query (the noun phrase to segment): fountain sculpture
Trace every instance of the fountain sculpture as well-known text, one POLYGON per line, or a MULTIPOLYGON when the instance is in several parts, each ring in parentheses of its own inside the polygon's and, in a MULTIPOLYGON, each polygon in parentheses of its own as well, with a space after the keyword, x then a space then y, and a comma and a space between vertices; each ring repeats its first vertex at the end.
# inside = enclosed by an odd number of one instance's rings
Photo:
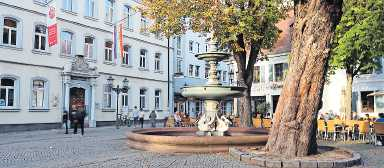
POLYGON ((198 128, 199 130, 198 135, 223 136, 227 131, 229 127, 230 121, 222 114, 220 114, 219 109, 220 100, 227 97, 235 97, 240 96, 245 87, 229 86, 222 86, 218 79, 217 72, 217 64, 221 61, 229 58, 230 54, 228 53, 218 51, 217 41, 212 39, 209 43, 209 51, 205 53, 195 55, 197 58, 208 62, 210 68, 208 76, 208 80, 207 85, 203 86, 194 86, 186 87, 182 88, 181 94, 185 97, 200 98, 204 99, 204 106, 205 112, 201 117, 198 122, 198 128))
POLYGON ((192 86, 182 88, 182 95, 186 97, 195 98, 204 98, 205 113, 200 118, 198 124, 198 128, 158 128, 136 129, 127 133, 127 143, 129 147, 136 149, 165 153, 201 153, 224 152, 228 152, 229 147, 238 146, 264 145, 268 138, 268 131, 260 128, 229 128, 229 121, 224 115, 219 112, 219 104, 220 100, 226 97, 233 97, 240 96, 242 92, 246 88, 233 86, 222 86, 219 81, 217 75, 217 66, 218 62, 228 58, 231 54, 218 51, 217 42, 214 40, 210 40, 210 48, 208 52, 196 55, 197 58, 207 61, 210 67, 208 81, 206 85, 202 86, 192 86))

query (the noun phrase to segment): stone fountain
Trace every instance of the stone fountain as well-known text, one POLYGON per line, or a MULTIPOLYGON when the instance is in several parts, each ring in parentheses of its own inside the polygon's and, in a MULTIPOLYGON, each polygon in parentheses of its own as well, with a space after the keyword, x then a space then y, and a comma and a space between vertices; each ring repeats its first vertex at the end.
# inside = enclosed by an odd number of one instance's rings
POLYGON ((218 79, 217 72, 217 68, 218 62, 229 58, 230 54, 225 52, 218 51, 218 45, 216 40, 211 40, 209 43, 209 51, 205 53, 195 55, 197 58, 206 61, 209 65, 210 69, 209 71, 207 84, 204 86, 194 86, 186 87, 182 88, 181 94, 185 97, 196 98, 202 98, 204 101, 204 107, 205 111, 201 117, 198 122, 198 127, 199 131, 197 133, 198 135, 219 136, 224 136, 227 132, 229 127, 230 121, 222 114, 219 111, 220 100, 227 97, 237 97, 241 95, 245 88, 244 87, 230 86, 223 86, 218 79))
POLYGON ((208 62, 210 67, 208 81, 206 85, 200 86, 192 86, 182 88, 182 95, 186 97, 195 98, 200 98, 204 99, 204 107, 205 111, 199 120, 197 128, 158 128, 136 129, 128 132, 127 137, 127 143, 129 147, 136 149, 164 153, 207 153, 228 152, 229 147, 259 145, 264 145, 268 138, 268 131, 260 128, 229 128, 230 121, 224 115, 219 112, 219 103, 223 98, 240 96, 245 88, 232 86, 222 86, 217 77, 217 66, 218 62, 228 58, 231 54, 218 51, 217 43, 214 39, 209 42, 210 48, 208 52, 196 55, 197 58, 208 62))

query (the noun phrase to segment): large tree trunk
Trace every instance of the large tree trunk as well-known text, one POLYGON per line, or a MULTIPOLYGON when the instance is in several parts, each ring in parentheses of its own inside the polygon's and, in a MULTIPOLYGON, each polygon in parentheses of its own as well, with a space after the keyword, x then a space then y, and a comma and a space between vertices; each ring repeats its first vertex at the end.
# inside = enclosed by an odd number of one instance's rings
POLYGON ((341 16, 342 0, 294 0, 295 5, 294 9, 295 17, 291 57, 289 70, 276 110, 272 130, 269 137, 266 149, 270 154, 280 154, 288 157, 303 156, 309 155, 317 152, 316 133, 316 121, 318 112, 320 105, 328 59, 330 54, 330 42, 333 36, 335 27, 341 16))
POLYGON ((347 72, 347 83, 346 85, 344 102, 345 106, 345 116, 347 120, 351 120, 352 118, 352 89, 353 79, 353 75, 351 73, 347 72))
POLYGON ((252 112, 251 105, 251 100, 250 89, 247 88, 243 93, 243 95, 240 99, 239 97, 239 104, 240 122, 240 127, 252 127, 252 115, 251 110, 252 112))

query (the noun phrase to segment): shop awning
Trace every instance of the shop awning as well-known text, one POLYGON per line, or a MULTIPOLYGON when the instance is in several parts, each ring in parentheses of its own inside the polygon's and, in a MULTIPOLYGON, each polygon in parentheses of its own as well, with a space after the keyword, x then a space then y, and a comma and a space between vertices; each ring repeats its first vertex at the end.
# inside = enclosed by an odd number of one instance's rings
POLYGON ((367 95, 368 96, 384 96, 384 91, 377 91, 379 92, 375 92, 367 95))

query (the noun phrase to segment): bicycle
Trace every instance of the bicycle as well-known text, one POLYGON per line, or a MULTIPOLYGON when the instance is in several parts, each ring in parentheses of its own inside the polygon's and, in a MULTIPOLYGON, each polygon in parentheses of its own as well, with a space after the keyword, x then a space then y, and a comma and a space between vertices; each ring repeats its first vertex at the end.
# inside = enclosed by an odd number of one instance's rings
POLYGON ((118 114, 118 118, 116 126, 118 129, 120 126, 124 126, 131 127, 133 122, 130 117, 127 116, 129 115, 118 114))

